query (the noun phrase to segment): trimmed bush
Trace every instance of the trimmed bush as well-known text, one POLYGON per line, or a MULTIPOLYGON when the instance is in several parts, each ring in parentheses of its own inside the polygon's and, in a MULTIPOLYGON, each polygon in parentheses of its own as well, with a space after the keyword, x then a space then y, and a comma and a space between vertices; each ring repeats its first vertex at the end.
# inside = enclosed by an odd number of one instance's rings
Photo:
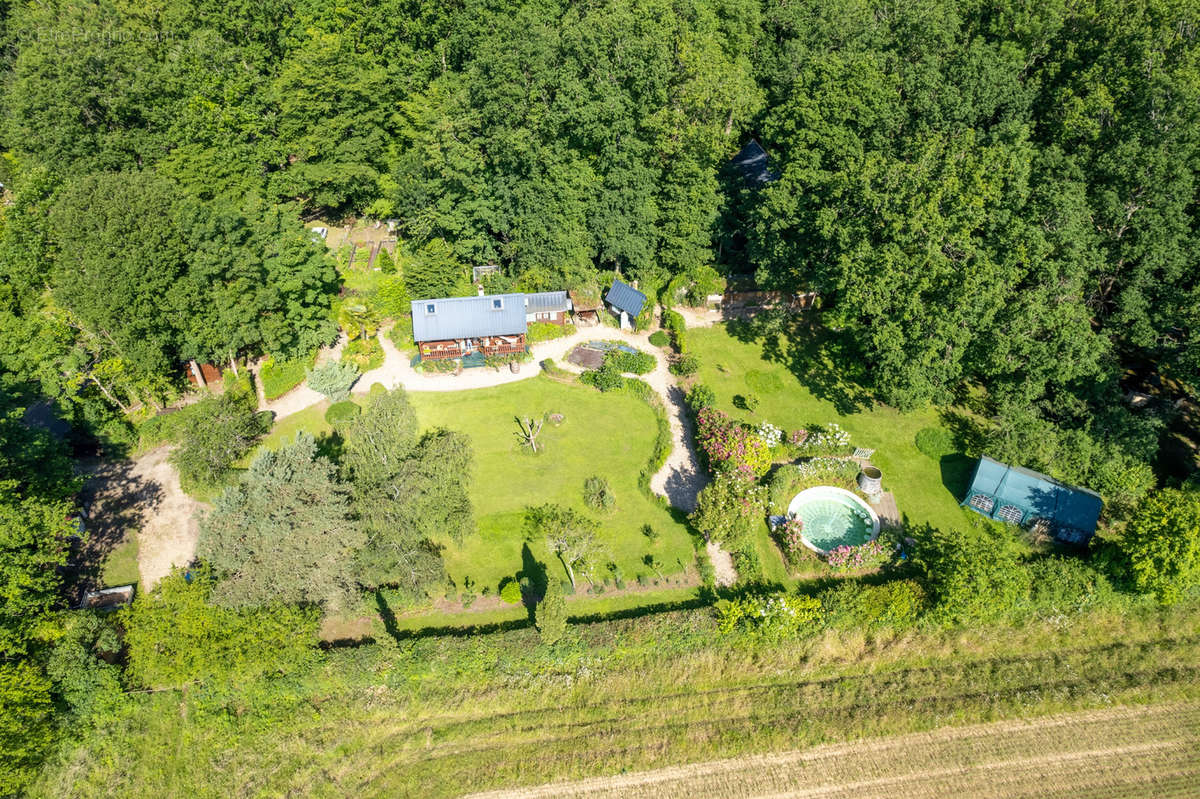
POLYGON ((653 355, 640 351, 632 353, 619 349, 608 352, 605 356, 605 366, 611 364, 618 372, 641 375, 653 371, 657 362, 653 355))
POLYGON ((294 388, 304 381, 306 372, 315 360, 315 354, 307 358, 282 361, 276 360, 273 356, 269 357, 263 362, 259 375, 265 398, 271 400, 278 398, 294 388))
POLYGON ((347 424, 355 419, 361 412, 361 407, 357 404, 348 400, 335 403, 327 409, 324 416, 326 421, 332 426, 336 428, 347 424))
POLYGON ((339 362, 330 362, 305 371, 309 387, 333 401, 338 402, 347 398, 353 385, 360 375, 358 368, 354 364, 339 362))
POLYGON ((516 579, 510 577, 501 585, 499 595, 502 601, 508 604, 519 604, 522 600, 522 592, 520 584, 516 579))
POLYGON ((682 315, 675 311, 668 310, 663 312, 662 317, 662 327, 670 332, 676 351, 681 355, 687 351, 686 336, 686 326, 682 315))
POLYGON ((669 368, 671 373, 681 377, 688 377, 698 373, 700 366, 700 362, 697 356, 689 354, 685 354, 676 359, 669 368))
POLYGON ((651 334, 649 338, 650 345, 651 344, 658 347, 666 347, 670 342, 670 338, 666 332, 659 330, 651 334))
POLYGON ((596 388, 603 392, 616 391, 624 387, 625 380, 620 373, 607 359, 601 369, 585 371, 580 377, 580 381, 596 388))
POLYGON ((943 428, 937 427, 928 427, 918 431, 915 437, 915 445, 920 452, 935 461, 939 461, 942 457, 956 453, 956 448, 951 433, 943 428))

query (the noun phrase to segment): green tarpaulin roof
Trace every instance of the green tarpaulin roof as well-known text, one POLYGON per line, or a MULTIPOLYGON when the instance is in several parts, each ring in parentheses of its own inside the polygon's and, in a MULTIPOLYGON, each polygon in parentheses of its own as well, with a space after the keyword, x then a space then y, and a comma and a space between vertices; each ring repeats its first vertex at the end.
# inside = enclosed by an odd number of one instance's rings
POLYGON ((1026 522, 1033 518, 1043 518, 1056 524, 1091 534, 1095 532, 1103 502, 1099 495, 1087 489, 1066 485, 1046 475, 1019 467, 1013 467, 984 456, 980 458, 963 504, 990 518, 999 518, 999 511, 1006 506, 1015 506, 1023 512, 1022 522, 1026 522), (995 502, 989 513, 971 505, 971 498, 980 495, 993 498, 995 502))

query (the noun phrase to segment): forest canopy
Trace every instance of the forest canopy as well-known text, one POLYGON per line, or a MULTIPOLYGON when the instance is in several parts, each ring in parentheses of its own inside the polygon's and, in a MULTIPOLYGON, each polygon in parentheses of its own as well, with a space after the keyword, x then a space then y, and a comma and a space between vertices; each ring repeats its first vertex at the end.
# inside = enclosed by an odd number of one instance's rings
POLYGON ((981 386, 1010 450, 1038 441, 1048 461, 1080 450, 1152 459, 1158 431, 1118 411, 1122 370, 1149 363, 1190 384, 1200 368, 1197 206, 1200 153, 1200 53, 1195 5, 1174 0, 1025 3, 701 0, 387 2, 353 9, 324 2, 174 3, 145 8, 64 0, 6 7, 0 178, 9 191, 0 232, 0 340, 0 362, 10 381, 75 404, 94 398, 109 405, 162 396, 183 360, 305 355, 334 336, 328 308, 339 287, 329 256, 303 232, 303 219, 387 218, 428 275, 405 275, 410 292, 458 291, 465 265, 495 263, 504 268, 495 288, 537 290, 599 283, 615 269, 654 293, 682 274, 752 275, 762 289, 820 293, 826 323, 845 333, 841 362, 857 365, 880 399, 901 407, 957 401, 965 388, 981 386), (768 185, 741 181, 728 160, 752 137, 761 141, 772 159, 768 185))

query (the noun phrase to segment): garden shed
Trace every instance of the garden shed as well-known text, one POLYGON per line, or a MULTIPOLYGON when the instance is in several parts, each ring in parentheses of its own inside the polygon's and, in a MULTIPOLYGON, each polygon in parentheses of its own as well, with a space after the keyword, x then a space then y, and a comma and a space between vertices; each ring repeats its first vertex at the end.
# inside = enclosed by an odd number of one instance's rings
POLYGON ((983 455, 979 460, 963 505, 989 518, 1027 527, 1046 527, 1057 539, 1066 543, 1082 544, 1090 540, 1096 529, 1103 502, 1098 494, 1087 489, 1064 484, 1046 475, 1020 467, 1010 466, 983 455))
POLYGON ((642 311, 647 301, 646 295, 616 278, 605 297, 605 301, 620 318, 622 327, 632 327, 632 323, 642 311))

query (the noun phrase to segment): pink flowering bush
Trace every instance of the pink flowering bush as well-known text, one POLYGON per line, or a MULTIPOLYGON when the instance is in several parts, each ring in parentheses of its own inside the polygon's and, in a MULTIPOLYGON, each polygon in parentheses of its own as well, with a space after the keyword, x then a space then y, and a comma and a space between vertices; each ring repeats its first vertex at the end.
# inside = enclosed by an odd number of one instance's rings
POLYGON ((767 442, 755 431, 732 419, 722 412, 712 408, 704 408, 697 413, 697 440, 713 472, 736 469, 758 478, 765 475, 773 462, 767 442))
POLYGON ((755 524, 762 519, 766 491, 742 471, 727 471, 719 474, 698 496, 696 509, 689 518, 696 529, 711 539, 722 543, 727 549, 736 550, 743 548, 751 535, 755 524))
POLYGON ((802 539, 803 522, 797 518, 790 518, 780 527, 780 535, 785 549, 790 556, 795 551, 808 549, 802 539))
POLYGON ((806 545, 802 537, 803 527, 803 521, 797 518, 790 518, 776 529, 775 536, 789 567, 793 570, 801 569, 806 564, 815 566, 818 561, 817 554, 806 545))
POLYGON ((886 563, 890 558, 891 553, 889 547, 877 539, 858 546, 843 545, 835 548, 827 554, 827 563, 833 571, 838 572, 865 570, 878 568, 886 563))

